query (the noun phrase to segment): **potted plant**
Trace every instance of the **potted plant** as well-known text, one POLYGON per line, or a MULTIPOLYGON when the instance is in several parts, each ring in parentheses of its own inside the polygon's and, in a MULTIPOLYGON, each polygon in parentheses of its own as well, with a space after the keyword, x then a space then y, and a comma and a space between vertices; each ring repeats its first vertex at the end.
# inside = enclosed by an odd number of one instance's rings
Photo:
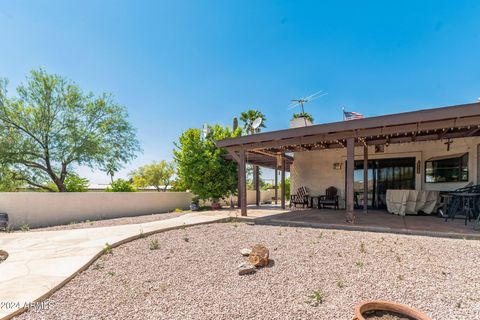
POLYGON ((212 199, 212 210, 219 210, 221 209, 221 205, 219 201, 219 199, 214 199, 216 198, 212 199))
POLYGON ((398 319, 427 320, 431 320, 431 318, 421 312, 407 306, 393 302, 385 301, 364 301, 357 305, 355 309, 355 316, 352 320, 367 320, 371 318, 376 319, 381 317, 388 316, 388 319, 398 319))
POLYGON ((200 209, 199 203, 199 199, 198 197, 194 197, 191 202, 190 206, 190 210, 193 211, 199 211, 200 209))
POLYGON ((305 112, 300 112, 294 114, 290 122, 290 127, 292 128, 310 126, 312 125, 314 120, 312 116, 309 113, 305 112))

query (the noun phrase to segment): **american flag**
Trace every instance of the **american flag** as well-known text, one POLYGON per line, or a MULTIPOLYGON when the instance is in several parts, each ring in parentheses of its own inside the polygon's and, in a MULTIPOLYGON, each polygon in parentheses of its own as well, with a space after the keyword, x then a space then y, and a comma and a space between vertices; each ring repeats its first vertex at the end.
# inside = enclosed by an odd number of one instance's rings
POLYGON ((344 117, 344 121, 359 119, 365 118, 364 117, 364 115, 356 112, 351 112, 343 110, 344 117))

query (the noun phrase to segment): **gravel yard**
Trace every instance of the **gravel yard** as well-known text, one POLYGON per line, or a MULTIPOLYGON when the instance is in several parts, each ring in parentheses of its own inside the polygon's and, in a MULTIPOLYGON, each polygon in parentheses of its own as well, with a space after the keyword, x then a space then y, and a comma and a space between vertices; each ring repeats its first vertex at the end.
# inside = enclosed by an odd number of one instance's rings
MULTIPOLYGON (((163 220, 178 217, 189 212, 172 212, 170 213, 163 213, 147 215, 128 217, 110 219, 78 222, 73 221, 69 224, 65 225, 60 225, 40 228, 30 229, 30 232, 39 231, 50 231, 63 230, 80 229, 89 228, 104 227, 120 225, 133 224, 144 223, 163 220)), ((23 232, 19 230, 15 232, 23 232)))
POLYGON ((137 240, 113 249, 113 254, 103 256, 87 270, 78 276, 47 300, 48 309, 27 312, 14 319, 250 319, 352 319, 354 307, 360 300, 373 299, 392 300, 418 308, 435 319, 445 320, 464 319, 480 319, 480 273, 478 269, 480 242, 461 240, 387 234, 289 227, 255 226, 238 223, 221 223, 188 228, 161 233, 137 240), (247 259, 238 253, 241 248, 250 247, 257 243, 264 243, 270 250, 271 265, 251 275, 238 276, 236 267, 247 259), (152 245, 157 240, 158 248, 152 245))

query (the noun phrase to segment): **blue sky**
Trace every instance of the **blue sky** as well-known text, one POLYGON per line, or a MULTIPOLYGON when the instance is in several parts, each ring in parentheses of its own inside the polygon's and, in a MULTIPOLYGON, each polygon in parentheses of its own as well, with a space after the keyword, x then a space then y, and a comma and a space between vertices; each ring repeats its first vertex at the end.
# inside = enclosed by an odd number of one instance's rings
MULTIPOLYGON (((341 107, 370 116, 440 106, 473 102, 480 96, 480 1, 180 1, 0 1, 0 76, 9 78, 12 91, 32 68, 44 67, 48 71, 69 77, 85 89, 98 93, 105 91, 112 92, 120 103, 128 107, 131 122, 137 129, 144 152, 119 175, 124 176, 132 168, 156 160, 171 159, 173 144, 183 130, 209 123, 231 124, 232 118, 248 108, 258 108, 267 115, 267 131, 286 128, 293 112, 287 109, 290 99, 323 90, 329 93, 306 107, 318 123, 342 120, 341 107)), ((107 175, 80 168, 80 173, 96 183, 107 182, 107 175)))

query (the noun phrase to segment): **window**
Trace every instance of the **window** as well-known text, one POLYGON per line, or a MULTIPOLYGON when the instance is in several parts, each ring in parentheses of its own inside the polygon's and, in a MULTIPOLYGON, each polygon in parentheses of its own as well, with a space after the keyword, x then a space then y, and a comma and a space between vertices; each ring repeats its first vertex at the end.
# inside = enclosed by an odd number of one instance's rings
POLYGON ((468 153, 458 155, 443 157, 433 158, 425 162, 425 182, 428 183, 453 182, 464 182, 468 181, 468 153))

